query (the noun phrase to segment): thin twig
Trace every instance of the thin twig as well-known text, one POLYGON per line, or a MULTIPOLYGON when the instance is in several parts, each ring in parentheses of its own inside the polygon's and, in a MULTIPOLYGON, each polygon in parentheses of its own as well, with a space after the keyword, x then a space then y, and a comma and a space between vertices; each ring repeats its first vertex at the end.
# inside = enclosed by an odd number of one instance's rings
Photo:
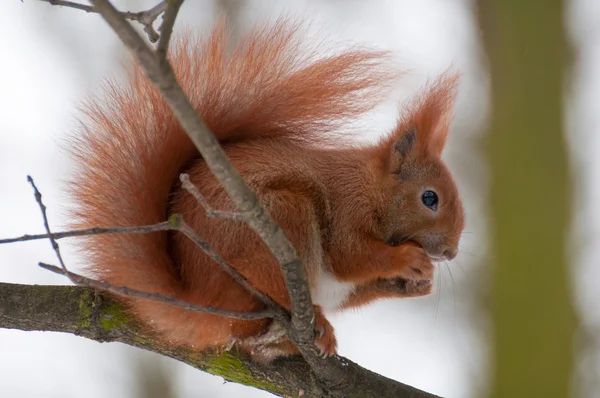
POLYGON ((60 232, 56 232, 49 234, 38 234, 32 235, 28 234, 14 238, 0 239, 0 244, 29 241, 33 240, 48 239, 51 237, 56 240, 57 240, 69 237, 75 237, 106 234, 111 234, 148 233, 153 232, 173 230, 173 225, 168 221, 144 226, 121 227, 103 228, 93 228, 60 232))
MULTIPOLYGON (((67 269, 61 254, 59 246, 55 239, 52 237, 52 233, 50 229, 46 210, 47 209, 42 200, 42 195, 35 184, 31 176, 27 176, 28 181, 34 189, 34 193, 35 199, 39 206, 42 214, 43 219, 44 227, 46 231, 49 236, 49 240, 55 253, 60 265, 67 276, 67 269)), ((70 280, 74 283, 76 281, 70 280)))
MULTIPOLYGON (((125 18, 139 23, 144 27, 144 31, 148 36, 150 42, 154 43, 158 41, 161 36, 156 31, 153 26, 157 18, 167 10, 167 1, 162 1, 155 6, 145 11, 133 12, 123 11, 125 12, 118 12, 125 18)), ((87 5, 65 0, 37 0, 39 1, 46 2, 52 5, 61 6, 84 11, 88 13, 98 13, 94 6, 87 5)))
MULTIPOLYGON (((239 284, 247 290, 260 299, 263 303, 272 308, 280 308, 280 309, 286 323, 289 319, 289 313, 281 307, 268 296, 257 290, 247 282, 247 280, 232 267, 205 242, 201 240, 196 231, 181 219, 176 222, 178 225, 178 231, 182 232, 216 262, 239 284)), ((244 219, 240 213, 214 210, 207 202, 196 186, 191 181, 188 174, 182 172, 180 179, 182 183, 182 187, 188 191, 203 207, 208 217, 221 218, 240 221, 244 219)))
POLYGON ((174 220, 175 217, 171 217, 175 225, 175 229, 182 233, 195 243, 199 247, 229 275, 233 279, 250 293, 256 297, 269 307, 277 311, 277 318, 283 322, 289 322, 289 313, 273 300, 272 298, 256 289, 248 282, 246 278, 224 260, 220 255, 215 252, 209 244, 201 239, 195 230, 184 221, 180 216, 176 216, 177 220, 174 220))
POLYGON ((82 10, 88 13, 92 13, 96 12, 93 7, 93 6, 86 5, 73 2, 64 0, 40 0, 38 1, 42 1, 50 3, 51 5, 62 6, 75 9, 82 10))
POLYGON ((243 221, 245 216, 240 213, 236 212, 222 211, 213 209, 200 192, 196 186, 192 183, 188 174, 182 173, 180 176, 180 180, 182 183, 182 187, 186 190, 201 204, 204 209, 207 216, 211 218, 219 218, 232 220, 237 221, 243 221))
POLYGON ((19 238, 7 239, 0 241, 0 243, 4 243, 45 238, 49 239, 56 254, 64 275, 68 276, 72 282, 78 284, 77 282, 69 277, 71 275, 76 275, 69 272, 64 262, 57 241, 57 237, 80 236, 114 233, 148 233, 160 231, 178 231, 182 233, 191 240, 214 261, 233 279, 250 293, 264 303, 276 317, 279 320, 284 323, 289 322, 289 313, 272 299, 252 286, 243 275, 225 261, 221 256, 217 254, 209 244, 201 239, 197 232, 184 221, 181 215, 176 214, 170 217, 168 221, 161 223, 147 226, 135 227, 97 228, 59 233, 52 233, 50 229, 45 206, 42 200, 42 196, 31 176, 27 176, 28 180, 34 189, 35 198, 41 210, 45 228, 48 234, 38 235, 26 235, 27 239, 23 237, 19 238))
MULTIPOLYGON (((144 26, 144 31, 148 36, 150 40, 153 44, 161 38, 161 34, 157 33, 153 25, 155 21, 160 15, 164 13, 167 8, 167 1, 162 1, 149 10, 137 13, 132 13, 124 12, 122 13, 126 18, 137 21, 144 26)), ((164 15, 163 20, 164 22, 164 15)))
POLYGON ((35 184, 32 177, 28 176, 28 182, 33 186, 35 199, 39 206, 42 214, 44 226, 49 240, 60 264, 60 268, 44 263, 39 263, 40 266, 48 270, 67 276, 74 284, 91 287, 123 296, 135 297, 153 300, 177 306, 185 309, 225 316, 240 319, 262 319, 277 316, 285 321, 285 312, 271 299, 251 286, 246 279, 222 259, 206 242, 202 241, 196 232, 177 215, 170 218, 168 223, 169 229, 180 231, 200 247, 210 257, 220 265, 222 269, 249 292, 267 304, 267 309, 256 313, 242 313, 234 311, 224 310, 208 306, 196 306, 188 302, 158 294, 136 290, 125 286, 119 287, 87 278, 69 271, 62 257, 59 246, 50 229, 47 214, 47 208, 43 202, 41 193, 35 184))
POLYGON ((168 48, 176 19, 180 8, 185 0, 169 0, 167 8, 163 16, 163 21, 160 27, 160 37, 156 50, 158 57, 165 59, 168 52, 168 48))
POLYGON ((178 307, 188 311, 212 314, 236 319, 249 320, 261 319, 274 317, 274 311, 268 308, 260 311, 252 312, 241 312, 221 309, 209 306, 200 306, 181 300, 160 294, 141 291, 124 286, 121 287, 98 281, 46 263, 41 262, 37 264, 43 268, 52 272, 66 276, 77 285, 88 287, 126 297, 133 297, 150 300, 178 307))

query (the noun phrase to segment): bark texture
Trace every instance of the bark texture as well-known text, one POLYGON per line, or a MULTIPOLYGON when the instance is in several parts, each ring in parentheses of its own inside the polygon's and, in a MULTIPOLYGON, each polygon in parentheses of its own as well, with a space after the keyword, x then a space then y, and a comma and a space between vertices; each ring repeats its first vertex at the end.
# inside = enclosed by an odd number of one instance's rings
POLYGON ((113 299, 87 288, 74 286, 59 286, 27 285, 0 283, 0 328, 20 329, 26 331, 49 331, 69 333, 100 342, 119 342, 157 353, 178 360, 196 368, 222 377, 227 380, 265 390, 277 395, 287 397, 324 397, 367 398, 435 398, 436 396, 384 377, 361 367, 353 362, 341 357, 331 358, 323 363, 337 362, 340 369, 344 369, 344 381, 336 388, 326 388, 319 383, 305 360, 299 356, 277 361, 270 365, 260 365, 252 362, 246 357, 233 351, 222 353, 196 353, 184 348, 172 347, 158 342, 124 311, 123 305, 113 299))

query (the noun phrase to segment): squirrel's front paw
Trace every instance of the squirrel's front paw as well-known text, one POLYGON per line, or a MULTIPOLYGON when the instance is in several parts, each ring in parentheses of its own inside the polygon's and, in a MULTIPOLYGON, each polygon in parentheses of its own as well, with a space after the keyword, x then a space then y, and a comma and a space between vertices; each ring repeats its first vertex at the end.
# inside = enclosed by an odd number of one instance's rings
POLYGON ((432 291, 433 283, 432 285, 432 280, 412 280, 400 278, 394 278, 392 279, 383 279, 375 282, 375 287, 378 291, 391 296, 408 297, 417 297, 429 295, 432 291))
POLYGON ((315 316, 315 331, 316 329, 315 345, 319 348, 321 355, 325 358, 337 354, 337 342, 335 336, 333 327, 325 317, 319 306, 314 306, 315 316))
POLYGON ((434 267, 429 256, 427 254, 423 248, 411 242, 402 245, 401 249, 403 250, 401 263, 402 265, 399 276, 405 279, 413 281, 429 281, 433 280, 434 272, 434 267))

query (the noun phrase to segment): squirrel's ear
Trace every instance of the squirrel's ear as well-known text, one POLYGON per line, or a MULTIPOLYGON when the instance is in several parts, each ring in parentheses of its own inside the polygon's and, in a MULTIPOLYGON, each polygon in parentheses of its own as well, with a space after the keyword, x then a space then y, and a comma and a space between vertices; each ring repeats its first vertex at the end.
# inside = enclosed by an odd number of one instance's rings
POLYGON ((453 107, 456 95, 456 89, 459 77, 457 73, 445 72, 432 83, 428 84, 424 91, 415 99, 409 103, 404 114, 400 119, 398 124, 391 134, 381 140, 379 146, 385 166, 393 172, 398 172, 404 162, 409 158, 424 157, 439 157, 445 145, 453 114, 453 107))
POLYGON ((459 77, 457 73, 447 71, 432 83, 428 84, 423 92, 409 104, 407 112, 401 119, 396 131, 401 139, 403 132, 412 129, 416 130, 416 139, 419 154, 430 156, 440 156, 445 145, 453 115, 453 110, 459 77))
MULTIPOLYGON (((411 128, 399 134, 394 134, 387 143, 388 148, 391 146, 391 162, 390 166, 393 171, 398 171, 404 162, 416 148, 417 140, 417 132, 415 128, 411 128)), ((388 156, 390 156, 389 148, 388 150, 388 156)))
POLYGON ((393 173, 399 172, 404 162, 416 152, 417 148, 417 132, 415 128, 411 128, 400 133, 396 130, 391 134, 382 139, 379 143, 378 148, 384 168, 393 173))

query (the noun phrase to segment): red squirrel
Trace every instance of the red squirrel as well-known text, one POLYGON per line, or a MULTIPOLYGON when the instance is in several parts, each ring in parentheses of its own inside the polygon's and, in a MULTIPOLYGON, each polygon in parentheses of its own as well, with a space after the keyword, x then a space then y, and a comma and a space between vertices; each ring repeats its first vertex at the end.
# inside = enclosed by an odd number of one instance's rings
MULTIPOLYGON (((314 305, 317 334, 315 343, 324 355, 337 353, 334 330, 322 312, 362 306, 380 298, 427 295, 431 290, 435 262, 455 258, 465 218, 457 187, 441 155, 449 130, 458 77, 447 73, 428 85, 406 108, 395 129, 376 143, 362 146, 339 144, 335 131, 344 122, 374 108, 399 74, 390 64, 388 52, 360 48, 321 57, 301 49, 298 24, 281 19, 270 25, 259 25, 230 51, 225 24, 219 22, 208 36, 194 41, 188 35, 172 45, 170 59, 176 76, 197 111, 221 143, 228 157, 287 235, 303 260, 314 305)), ((209 170, 155 87, 147 79, 139 66, 133 65, 124 83, 108 82, 105 98, 88 101, 81 133, 72 138, 70 148, 78 168, 68 190, 76 202, 72 226, 78 228, 143 225, 165 221, 170 214, 180 214, 223 258, 258 289, 289 310, 290 304, 280 267, 263 242, 243 222, 211 218, 179 182, 179 173, 186 173, 214 209, 234 211, 233 204, 209 170)), ((235 282, 186 237, 173 231, 144 234, 99 235, 83 238, 81 248, 89 265, 88 273, 111 284, 172 296, 200 305, 238 311, 258 311, 264 305, 235 282)), ((199 350, 221 349, 237 342, 239 347, 265 334, 273 325, 270 319, 247 321, 188 311, 150 300, 126 298, 129 311, 166 342, 199 350)), ((265 356, 244 347, 259 360, 297 353, 297 349, 286 339, 264 343, 265 356)))

